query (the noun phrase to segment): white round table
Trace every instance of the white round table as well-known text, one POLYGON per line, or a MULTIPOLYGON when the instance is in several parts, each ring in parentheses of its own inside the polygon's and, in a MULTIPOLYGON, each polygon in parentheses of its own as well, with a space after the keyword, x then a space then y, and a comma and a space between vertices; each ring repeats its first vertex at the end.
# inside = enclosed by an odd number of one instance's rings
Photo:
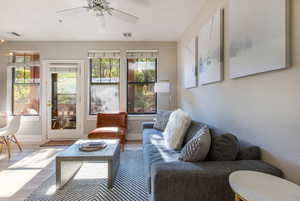
POLYGON ((296 201, 300 201, 300 186, 278 177, 263 173, 259 172, 251 171, 236 171, 230 175, 229 180, 230 185, 232 189, 235 193, 235 200, 238 201, 296 201))

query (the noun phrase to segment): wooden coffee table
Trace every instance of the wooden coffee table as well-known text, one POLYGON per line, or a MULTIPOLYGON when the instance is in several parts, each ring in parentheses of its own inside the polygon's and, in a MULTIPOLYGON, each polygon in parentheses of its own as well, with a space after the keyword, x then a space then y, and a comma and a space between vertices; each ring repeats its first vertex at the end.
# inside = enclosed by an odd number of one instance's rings
POLYGON ((77 142, 65 150, 59 153, 56 157, 56 187, 61 190, 67 182, 72 179, 81 167, 83 162, 94 161, 108 161, 108 188, 112 188, 117 174, 120 162, 120 149, 119 140, 78 140, 77 142), (99 141, 104 141, 107 143, 107 147, 102 150, 97 151, 93 152, 83 152, 79 150, 79 146, 81 143, 92 142, 96 142, 99 141))

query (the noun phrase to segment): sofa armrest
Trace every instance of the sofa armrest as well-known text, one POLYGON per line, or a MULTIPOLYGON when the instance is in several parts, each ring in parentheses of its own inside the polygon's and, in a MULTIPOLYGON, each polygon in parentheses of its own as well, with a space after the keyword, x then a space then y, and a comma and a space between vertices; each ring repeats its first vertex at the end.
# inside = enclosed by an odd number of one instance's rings
POLYGON ((228 180, 230 173, 239 170, 252 170, 259 171, 279 176, 281 176, 281 171, 274 167, 262 161, 246 161, 210 162, 191 163, 179 161, 166 163, 156 163, 151 166, 151 192, 153 201, 182 201, 186 200, 193 201, 230 201, 234 200, 234 194, 230 187, 228 180))
POLYGON ((147 128, 152 129, 154 126, 154 122, 143 122, 142 125, 142 129, 146 129, 147 128))

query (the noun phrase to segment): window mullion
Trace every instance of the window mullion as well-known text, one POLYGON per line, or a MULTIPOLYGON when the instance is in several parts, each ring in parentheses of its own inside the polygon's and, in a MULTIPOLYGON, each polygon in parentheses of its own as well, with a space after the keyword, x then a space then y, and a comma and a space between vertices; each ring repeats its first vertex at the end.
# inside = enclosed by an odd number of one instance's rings
MULTIPOLYGON (((148 66, 148 58, 144 59, 146 60, 146 66, 148 66)), ((148 74, 146 74, 145 79, 146 80, 148 81, 149 77, 148 79, 148 74)), ((145 72, 146 72, 146 71, 145 70, 145 72)))
MULTIPOLYGON (((25 64, 23 67, 23 83, 25 83, 25 72, 26 68, 25 70, 25 64)), ((24 58, 25 60, 25 57, 24 58)))
POLYGON ((100 58, 99 61, 99 79, 101 83, 102 75, 102 58, 100 58))
POLYGON ((110 79, 110 82, 113 82, 111 81, 112 77, 112 71, 111 73, 112 67, 112 61, 111 63, 112 59, 111 57, 109 60, 110 65, 109 63, 110 67, 110 72, 109 70, 110 77, 109 75, 110 79))
POLYGON ((89 74, 90 78, 89 76, 90 85, 92 83, 93 75, 93 61, 91 57, 89 61, 90 61, 89 65, 90 63, 89 68, 90 66, 90 76, 89 74))

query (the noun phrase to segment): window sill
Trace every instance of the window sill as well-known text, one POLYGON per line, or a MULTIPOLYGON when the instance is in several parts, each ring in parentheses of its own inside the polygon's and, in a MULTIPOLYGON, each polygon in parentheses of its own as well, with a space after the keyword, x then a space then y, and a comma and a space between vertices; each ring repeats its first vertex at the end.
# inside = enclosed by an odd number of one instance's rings
POLYGON ((154 114, 150 114, 146 115, 148 114, 138 115, 130 114, 129 116, 128 114, 128 119, 131 120, 152 120, 157 116, 154 114))
POLYGON ((97 115, 88 115, 87 118, 88 121, 93 121, 97 120, 97 115))

